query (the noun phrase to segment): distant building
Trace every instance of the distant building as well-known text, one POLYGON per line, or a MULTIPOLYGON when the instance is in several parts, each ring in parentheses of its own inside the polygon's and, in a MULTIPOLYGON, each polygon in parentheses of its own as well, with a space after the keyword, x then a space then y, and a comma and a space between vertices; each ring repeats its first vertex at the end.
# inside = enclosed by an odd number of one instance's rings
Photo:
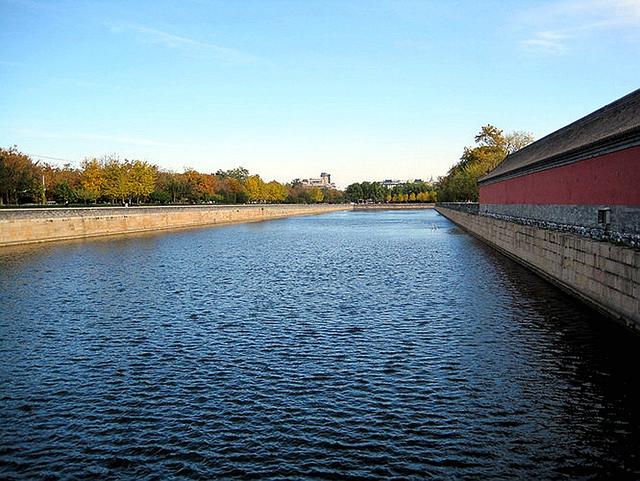
POLYGON ((386 179, 380 183, 384 186, 390 188, 401 185, 404 185, 406 182, 399 180, 386 179))
POLYGON ((331 174, 323 172, 321 173, 319 178, 313 178, 303 179, 301 182, 302 186, 309 187, 330 188, 335 189, 335 184, 331 182, 331 174))
POLYGON ((399 180, 386 179, 381 182, 381 186, 382 185, 386 187, 391 188, 398 186, 400 186, 412 183, 420 183, 425 182, 421 179, 409 179, 405 181, 399 180))

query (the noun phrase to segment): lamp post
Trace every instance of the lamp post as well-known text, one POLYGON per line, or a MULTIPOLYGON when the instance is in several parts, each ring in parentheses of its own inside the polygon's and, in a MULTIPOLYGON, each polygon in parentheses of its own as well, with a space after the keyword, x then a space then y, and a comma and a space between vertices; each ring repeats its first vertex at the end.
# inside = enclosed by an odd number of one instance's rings
POLYGON ((43 173, 42 176, 42 182, 41 197, 42 205, 45 206, 46 206, 46 196, 45 177, 43 173))

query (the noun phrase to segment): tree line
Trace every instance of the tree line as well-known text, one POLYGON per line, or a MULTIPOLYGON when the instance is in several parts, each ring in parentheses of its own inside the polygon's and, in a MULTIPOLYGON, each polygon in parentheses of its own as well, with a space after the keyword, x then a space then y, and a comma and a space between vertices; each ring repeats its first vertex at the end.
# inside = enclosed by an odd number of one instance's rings
POLYGON ((243 167, 211 173, 202 173, 190 168, 181 173, 164 170, 146 161, 123 159, 113 156, 85 159, 78 169, 68 164, 60 167, 33 160, 30 156, 19 151, 16 146, 6 149, 0 148, 0 205, 32 203, 91 204, 101 203, 120 204, 133 204, 262 203, 297 203, 386 202, 390 203, 478 201, 477 180, 494 168, 509 154, 514 152, 534 141, 531 133, 515 131, 507 134, 493 125, 485 125, 475 137, 475 146, 465 148, 459 161, 434 183, 421 181, 397 185, 391 188, 379 182, 363 182, 350 184, 344 192, 334 189, 305 186, 297 179, 285 185, 276 181, 266 182, 243 167))
POLYGON ((425 182, 418 182, 402 184, 390 188, 378 182, 369 182, 353 183, 347 187, 344 194, 346 199, 353 202, 388 202, 395 203, 418 202, 464 202, 468 201, 477 202, 478 198, 478 191, 477 180, 493 169, 509 154, 513 153, 529 144, 533 141, 533 135, 527 132, 515 131, 507 134, 491 124, 482 127, 480 131, 475 137, 475 146, 465 148, 459 161, 450 168, 446 175, 439 178, 435 183, 425 182))
POLYGON ((15 146, 7 149, 0 148, 0 204, 50 203, 87 205, 99 203, 122 204, 138 204, 259 203, 337 203, 345 201, 342 192, 333 189, 303 186, 300 182, 282 184, 276 181, 266 182, 243 167, 211 173, 202 173, 190 168, 181 173, 163 170, 151 163, 139 160, 120 159, 114 156, 84 159, 78 169, 68 164, 61 167, 35 161, 28 155, 21 152, 15 146))
POLYGON ((352 202, 360 203, 364 202, 389 203, 404 203, 411 202, 426 203, 435 202, 437 199, 437 193, 433 184, 428 182, 417 181, 396 185, 390 188, 379 182, 363 182, 350 184, 345 190, 344 194, 346 199, 352 202))
POLYGON ((438 200, 442 202, 453 202, 478 201, 478 189, 477 180, 492 170, 508 155, 524 147, 533 141, 533 135, 527 132, 515 131, 505 135, 503 131, 492 125, 485 125, 475 137, 476 147, 465 147, 459 162, 452 166, 446 175, 438 179, 436 186, 438 200))

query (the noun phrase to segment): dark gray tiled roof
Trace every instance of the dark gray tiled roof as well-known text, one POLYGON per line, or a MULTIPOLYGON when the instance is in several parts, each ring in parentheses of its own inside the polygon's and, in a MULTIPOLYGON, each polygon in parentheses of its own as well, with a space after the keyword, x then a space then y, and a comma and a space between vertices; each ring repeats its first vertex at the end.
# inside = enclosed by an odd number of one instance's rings
POLYGON ((532 167, 545 161, 571 155, 576 160, 580 160, 579 152, 597 144, 610 140, 623 138, 625 134, 640 129, 640 88, 627 95, 572 123, 552 133, 516 152, 508 156, 492 171, 480 179, 480 183, 510 174, 514 174, 518 171, 525 173, 530 165, 532 167))

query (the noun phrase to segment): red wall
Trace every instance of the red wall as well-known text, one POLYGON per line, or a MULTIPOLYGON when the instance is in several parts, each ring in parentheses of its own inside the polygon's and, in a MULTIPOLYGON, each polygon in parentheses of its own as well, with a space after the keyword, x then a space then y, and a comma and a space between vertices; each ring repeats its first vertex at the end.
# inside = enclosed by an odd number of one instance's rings
POLYGON ((487 185, 480 185, 480 204, 570 204, 593 205, 601 204, 610 205, 640 205, 640 146, 578 162, 564 166, 530 174, 487 185))

